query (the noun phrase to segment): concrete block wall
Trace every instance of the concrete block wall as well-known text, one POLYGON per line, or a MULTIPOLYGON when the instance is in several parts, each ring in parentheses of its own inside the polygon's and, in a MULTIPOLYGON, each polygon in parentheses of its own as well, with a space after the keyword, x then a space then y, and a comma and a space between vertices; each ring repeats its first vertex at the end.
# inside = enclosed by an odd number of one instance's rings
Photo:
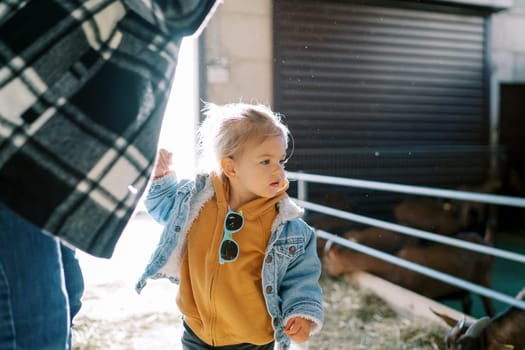
POLYGON ((206 63, 206 99, 211 102, 220 104, 239 101, 272 105, 273 91, 272 40, 272 0, 224 0, 211 20, 204 33, 205 37, 206 63))
POLYGON ((501 82, 508 82, 525 83, 525 0, 514 0, 513 6, 509 9, 495 14, 491 17, 492 22, 491 31, 492 42, 491 57, 491 70, 492 78, 501 82))

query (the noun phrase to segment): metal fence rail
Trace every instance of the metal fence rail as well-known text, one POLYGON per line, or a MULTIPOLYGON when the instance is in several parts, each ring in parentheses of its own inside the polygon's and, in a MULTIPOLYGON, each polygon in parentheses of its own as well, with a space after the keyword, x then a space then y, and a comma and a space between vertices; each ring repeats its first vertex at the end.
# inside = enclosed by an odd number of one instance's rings
POLYGON ((462 200, 491 204, 520 207, 525 208, 525 198, 507 196, 476 193, 465 191, 442 189, 420 186, 405 185, 390 183, 373 181, 345 178, 311 174, 296 172, 287 172, 288 179, 294 179, 299 181, 299 199, 301 199, 301 192, 304 191, 304 183, 309 182, 343 186, 350 187, 363 188, 386 191, 409 194, 421 195, 462 200))
MULTIPOLYGON (((469 242, 401 225, 356 214, 305 201, 307 195, 306 184, 310 182, 380 190, 470 201, 491 204, 525 207, 525 199, 516 197, 483 194, 461 191, 439 189, 427 187, 403 185, 380 182, 360 180, 301 173, 288 172, 287 177, 292 180, 298 180, 298 204, 307 209, 348 220, 362 223, 409 235, 482 253, 491 255, 525 264, 525 255, 469 242)), ((352 241, 322 230, 317 230, 318 236, 341 245, 406 268, 456 286, 525 310, 525 301, 518 300, 511 296, 496 291, 412 262, 400 258, 352 241)))

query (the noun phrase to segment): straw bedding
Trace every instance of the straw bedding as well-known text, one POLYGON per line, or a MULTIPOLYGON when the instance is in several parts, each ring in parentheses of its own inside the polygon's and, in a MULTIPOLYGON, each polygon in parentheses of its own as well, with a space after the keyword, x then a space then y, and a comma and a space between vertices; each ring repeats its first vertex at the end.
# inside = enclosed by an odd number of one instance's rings
MULTIPOLYGON (((445 349, 444 340, 446 329, 439 324, 420 319, 410 319, 398 315, 376 295, 370 291, 359 289, 346 279, 335 279, 322 275, 321 282, 324 292, 325 324, 321 333, 313 336, 305 348, 312 350, 384 349, 411 349, 432 350, 445 349)), ((156 310, 140 310, 136 312, 124 312, 122 317, 105 317, 103 311, 105 298, 123 287, 112 285, 98 285, 96 291, 87 290, 84 299, 84 309, 76 319, 73 336, 73 349, 79 350, 94 349, 157 349, 180 349, 180 335, 182 331, 180 315, 173 312, 160 312, 156 310)))

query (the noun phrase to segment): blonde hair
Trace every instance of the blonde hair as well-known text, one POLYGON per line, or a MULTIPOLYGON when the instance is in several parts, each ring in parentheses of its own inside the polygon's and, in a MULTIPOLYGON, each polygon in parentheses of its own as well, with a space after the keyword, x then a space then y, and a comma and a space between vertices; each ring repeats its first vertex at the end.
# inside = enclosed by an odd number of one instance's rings
POLYGON ((258 104, 235 103, 223 105, 218 105, 211 103, 205 103, 203 110, 205 117, 197 133, 198 139, 198 170, 204 172, 212 172, 221 173, 220 160, 227 157, 233 158, 240 155, 249 141, 260 141, 273 136, 282 136, 287 149, 289 131, 286 125, 282 123, 280 114, 272 112, 270 108, 264 105, 258 104))

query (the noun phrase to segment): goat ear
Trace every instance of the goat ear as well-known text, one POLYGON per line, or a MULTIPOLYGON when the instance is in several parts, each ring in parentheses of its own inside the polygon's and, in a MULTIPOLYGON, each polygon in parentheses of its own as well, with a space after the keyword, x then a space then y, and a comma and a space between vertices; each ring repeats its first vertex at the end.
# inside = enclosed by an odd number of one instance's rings
POLYGON ((457 320, 451 317, 446 314, 442 313, 440 313, 431 308, 429 309, 436 315, 442 319, 447 324, 452 327, 453 327, 457 324, 459 320, 457 320))
POLYGON ((465 334, 465 336, 469 336, 475 338, 479 337, 482 331, 489 325, 491 321, 489 317, 487 316, 486 316, 482 318, 473 323, 467 330, 465 334))

